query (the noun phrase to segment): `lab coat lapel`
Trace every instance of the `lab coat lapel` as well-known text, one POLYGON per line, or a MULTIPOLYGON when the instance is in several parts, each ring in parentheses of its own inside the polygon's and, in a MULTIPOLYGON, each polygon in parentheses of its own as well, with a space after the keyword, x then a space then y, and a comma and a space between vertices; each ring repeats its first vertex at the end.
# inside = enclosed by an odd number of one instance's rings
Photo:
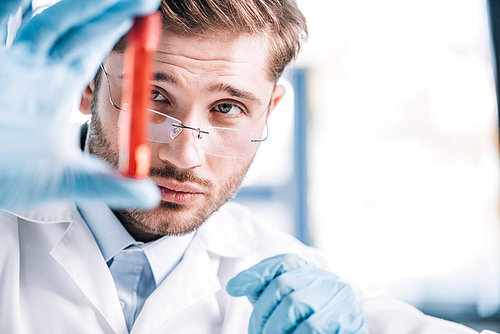
POLYGON ((229 203, 207 220, 207 222, 197 231, 197 236, 208 251, 226 258, 235 258, 242 257, 257 253, 266 248, 265 242, 261 237, 263 236, 252 219, 253 215, 245 208, 233 203, 229 203))
POLYGON ((77 214, 64 235, 57 245, 52 249, 51 254, 67 272, 87 297, 105 318, 116 333, 128 333, 126 325, 112 277, 91 232, 79 214, 77 214))
POLYGON ((207 297, 213 295, 222 288, 212 264, 208 253, 199 239, 195 237, 185 253, 181 261, 152 294, 146 302, 133 327, 132 333, 150 333, 173 317, 207 297))

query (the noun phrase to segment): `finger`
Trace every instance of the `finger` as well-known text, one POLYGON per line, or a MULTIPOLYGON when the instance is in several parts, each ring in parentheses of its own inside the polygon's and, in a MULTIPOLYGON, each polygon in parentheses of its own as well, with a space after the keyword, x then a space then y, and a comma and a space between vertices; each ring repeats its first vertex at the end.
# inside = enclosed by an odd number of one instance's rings
POLYGON ((109 166, 93 157, 81 156, 68 163, 61 163, 57 157, 48 161, 36 161, 32 164, 27 163, 10 170, 3 169, 0 178, 0 188, 10 190, 0 192, 0 207, 9 210, 24 208, 53 201, 64 200, 84 201, 88 202, 97 201, 103 202, 114 208, 131 208, 152 209, 159 203, 160 195, 157 185, 150 181, 137 181, 123 178, 109 166))
MULTIPOLYGON (((108 11, 113 12, 116 6, 121 7, 129 7, 131 11, 122 11, 125 15, 121 19, 131 21, 133 16, 145 14, 155 11, 158 7, 158 0, 90 0, 84 1, 62 0, 44 11, 22 26, 14 43, 20 43, 22 42, 30 44, 31 48, 45 52, 49 52, 58 41, 71 31, 91 22, 96 18, 101 16, 108 11)), ((109 25, 108 29, 114 30, 116 27, 109 25)), ((86 41, 80 40, 81 44, 86 41)))
POLYGON ((306 266, 284 273, 273 280, 263 291, 254 305, 254 310, 251 315, 249 327, 249 333, 262 333, 263 328, 268 319, 276 308, 289 294, 306 286, 319 275, 322 275, 324 272, 309 262, 306 266))
POLYGON ((354 295, 350 287, 346 285, 340 292, 333 296, 330 300, 304 320, 298 325, 293 334, 324 334, 337 333, 368 334, 368 330, 363 311, 359 303, 352 299, 354 295))
POLYGON ((272 334, 277 334, 288 333, 292 330, 305 319, 315 312, 312 302, 311 304, 307 299, 308 296, 301 291, 295 291, 286 297, 264 325, 261 331, 255 333, 272 334))
POLYGON ((27 7, 31 6, 31 0, 2 0, 0 4, 0 20, 4 20, 5 22, 9 19, 10 15, 14 15, 21 7, 23 12, 25 11, 27 7))
POLYGON ((4 17, 6 15, 10 15, 16 12, 17 12, 18 8, 21 7, 25 8, 29 5, 31 4, 31 0, 3 0, 0 4, 0 17, 4 17))
MULTIPOLYGON (((271 314, 262 328, 262 333, 288 333, 292 330, 299 324, 315 312, 329 303, 346 285, 343 283, 330 278, 328 272, 323 272, 316 275, 309 276, 310 280, 306 285, 292 292, 284 297, 282 301, 271 314)), ((342 305, 339 303, 339 307, 342 305)))
POLYGON ((329 312, 318 311, 311 315, 296 328, 292 333, 295 334, 325 334, 338 333, 361 334, 369 334, 367 324, 363 315, 357 318, 353 317, 348 320, 346 319, 343 324, 339 322, 337 318, 333 317, 329 312))
POLYGON ((125 179, 112 174, 100 173, 96 174, 90 173, 83 173, 75 177, 75 184, 78 186, 73 188, 74 194, 74 198, 76 202, 91 202, 96 201, 106 203, 111 209, 132 209, 151 210, 157 207, 160 202, 160 194, 158 188, 152 181, 148 180, 141 181, 130 179, 125 179), (92 179, 92 183, 86 182, 92 179))
POLYGON ((360 326, 353 326, 353 329, 345 329, 333 320, 327 318, 325 319, 320 315, 315 313, 305 321, 298 326, 296 330, 291 333, 296 334, 329 334, 334 333, 365 334, 369 334, 368 327, 364 319, 357 324, 360 326))
POLYGON ((133 23, 132 18, 137 15, 137 8, 132 6, 126 2, 120 2, 111 9, 107 11, 87 24, 74 29, 67 34, 56 43, 50 53, 51 57, 57 59, 63 59, 73 65, 77 65, 82 68, 84 73, 90 73, 93 75, 99 64, 105 56, 112 48, 118 39, 124 35, 129 30, 133 23))
POLYGON ((21 7, 21 12, 26 12, 27 8, 31 7, 31 0, 2 0, 0 4, 0 46, 6 42, 8 32, 8 28, 7 24, 11 15, 15 15, 21 7))
POLYGON ((115 170, 93 157, 86 156, 77 162, 78 167, 72 167, 67 169, 63 175, 62 184, 68 188, 69 196, 75 199, 75 201, 100 201, 105 203, 113 209, 123 208, 146 209, 153 209, 160 203, 160 192, 155 183, 149 180, 140 181, 123 177, 115 170))
POLYGON ((284 254, 266 259, 254 266, 242 272, 228 282, 226 289, 229 294, 236 297, 239 296, 247 296, 252 304, 254 304, 266 286, 276 277, 284 273, 301 267, 306 265, 306 261, 293 254, 284 254))
POLYGON ((119 0, 111 0, 95 1, 97 0, 82 1, 62 0, 49 7, 39 14, 34 16, 31 20, 24 22, 15 38, 14 43, 24 42, 30 45, 32 49, 43 50, 41 51, 49 50, 56 41, 69 30, 76 26, 83 24, 96 16, 100 15, 107 9, 115 4, 119 0))

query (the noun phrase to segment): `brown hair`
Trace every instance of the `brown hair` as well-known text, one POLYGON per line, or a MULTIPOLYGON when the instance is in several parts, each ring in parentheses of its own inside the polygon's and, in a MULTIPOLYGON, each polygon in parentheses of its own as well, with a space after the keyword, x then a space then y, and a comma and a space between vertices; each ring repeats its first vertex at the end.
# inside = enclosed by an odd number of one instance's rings
MULTIPOLYGON (((269 76, 271 80, 277 81, 288 64, 297 57, 302 44, 307 39, 308 33, 305 19, 298 8, 295 0, 162 0, 160 10, 163 17, 164 28, 180 36, 192 36, 210 33, 217 34, 222 33, 260 35, 266 36, 269 43, 269 76)), ((113 50, 119 52, 125 50, 126 40, 125 36, 117 44, 113 50)))

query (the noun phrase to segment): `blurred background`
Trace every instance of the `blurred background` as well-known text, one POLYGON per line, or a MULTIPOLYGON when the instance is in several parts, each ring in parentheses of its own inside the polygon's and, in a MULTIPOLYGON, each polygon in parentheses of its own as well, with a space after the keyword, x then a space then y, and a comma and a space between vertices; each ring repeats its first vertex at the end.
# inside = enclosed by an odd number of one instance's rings
MULTIPOLYGON (((417 2, 404 0, 298 0, 299 5, 309 22, 310 38, 299 59, 285 74, 281 82, 287 89, 286 96, 269 121, 269 139, 262 146, 236 200, 251 207, 265 223, 295 236, 304 242, 320 249, 326 254, 334 272, 364 287, 369 294, 384 290, 429 314, 466 324, 478 330, 487 329, 500 331, 500 257, 498 116, 487 1, 483 0, 422 0, 417 2)), ((74 111, 70 121, 85 121, 74 111)), ((34 1, 39 6, 55 1, 34 1)))
POLYGON ((384 290, 429 314, 467 324, 476 329, 500 330, 500 290, 499 175, 498 128, 494 68, 486 0, 425 0, 416 2, 396 0, 299 0, 299 5, 309 21, 310 39, 298 61, 284 76, 287 95, 280 108, 274 112, 269 123, 270 137, 261 149, 237 201, 247 204, 266 222, 325 252, 335 273, 362 285, 370 294, 384 290))

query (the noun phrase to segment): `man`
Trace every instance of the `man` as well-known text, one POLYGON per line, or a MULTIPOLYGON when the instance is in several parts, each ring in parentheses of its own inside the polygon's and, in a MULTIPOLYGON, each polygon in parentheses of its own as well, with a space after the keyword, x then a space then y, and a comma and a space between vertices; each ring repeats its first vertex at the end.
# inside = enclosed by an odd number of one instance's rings
MULTIPOLYGON (((121 102, 124 37, 105 58, 105 54, 130 26, 132 17, 154 11, 158 5, 155 1, 97 0, 81 2, 64 0, 22 25, 12 44, 0 54, 2 109, 0 140, 2 183, 0 222, 0 333, 253 333, 369 333, 410 333, 475 333, 467 328, 424 316, 414 309, 384 297, 357 300, 351 288, 326 269, 326 261, 314 250, 259 224, 245 208, 224 203, 234 196, 256 152, 270 114, 285 92, 276 82, 286 65, 295 57, 307 33, 304 19, 293 1, 228 0, 224 1, 162 1, 160 9, 164 22, 163 37, 156 58, 151 96, 151 183, 122 180, 112 171, 120 164, 117 145, 120 116, 126 109, 121 102), (80 130, 76 140, 88 155, 84 155, 63 139, 64 114, 74 92, 83 88, 80 111, 92 115, 91 123, 80 130), (103 165, 88 154, 108 163, 103 165)), ((1 14, 3 20, 22 1, 9 1, 1 14)))

